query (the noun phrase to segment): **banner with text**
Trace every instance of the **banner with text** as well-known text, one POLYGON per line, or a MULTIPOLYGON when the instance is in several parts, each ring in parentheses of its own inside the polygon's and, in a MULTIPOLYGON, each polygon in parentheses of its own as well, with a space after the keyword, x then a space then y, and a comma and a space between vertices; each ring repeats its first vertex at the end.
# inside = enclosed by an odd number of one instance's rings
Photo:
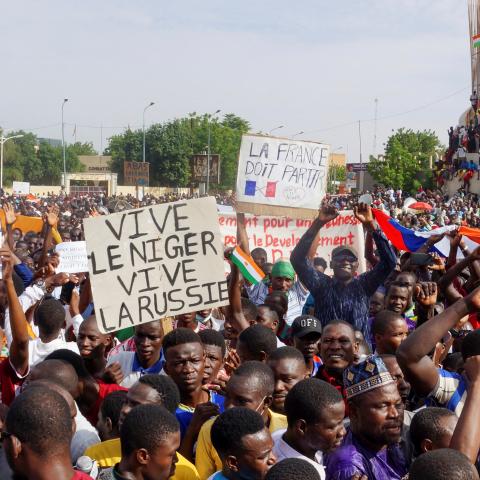
MULTIPOLYGON (((268 261, 272 263, 283 257, 289 258, 291 252, 303 234, 310 226, 312 222, 308 220, 262 216, 246 215, 246 225, 249 241, 250 251, 259 246, 266 250, 268 255, 268 261)), ((342 211, 335 220, 322 227, 317 252, 317 256, 324 258, 329 266, 332 250, 336 247, 342 245, 349 245, 357 251, 359 258, 359 266, 358 270, 361 274, 366 271, 366 264, 364 256, 364 237, 362 225, 355 217, 352 211, 342 211)), ((236 245, 236 215, 232 212, 219 212, 218 215, 221 233, 225 247, 231 247, 236 245)), ((326 273, 332 273, 328 269, 326 273)))
POLYGON ((278 215, 289 209, 288 215, 298 218, 308 218, 308 211, 316 212, 325 194, 328 169, 329 146, 319 143, 278 138, 250 134, 243 135, 240 150, 237 177, 236 195, 242 211, 248 211, 254 213, 259 213, 258 208, 253 210, 250 206, 263 205, 262 213, 278 215))
POLYGON ((144 162, 124 161, 124 185, 137 186, 149 186, 149 162, 144 162))
POLYGON ((215 199, 211 197, 161 204, 112 214, 108 216, 94 217, 83 220, 88 253, 90 277, 98 322, 101 332, 108 332, 170 316, 228 304, 227 282, 225 278, 222 241, 219 229, 215 199))
POLYGON ((59 254, 59 264, 56 270, 57 273, 65 272, 66 273, 75 273, 88 272, 88 263, 86 243, 85 241, 76 241, 74 242, 64 242, 56 245, 55 251, 59 254))

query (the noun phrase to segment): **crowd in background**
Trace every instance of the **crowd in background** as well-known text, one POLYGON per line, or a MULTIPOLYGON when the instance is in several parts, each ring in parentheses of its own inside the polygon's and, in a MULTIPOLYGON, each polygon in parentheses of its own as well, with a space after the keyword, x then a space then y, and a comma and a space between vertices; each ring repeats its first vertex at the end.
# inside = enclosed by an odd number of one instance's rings
MULTIPOLYGON (((228 279, 229 306, 213 309, 201 304, 197 311, 154 321, 106 334, 99 330, 88 274, 59 273, 55 242, 83 240, 82 220, 87 217, 194 197, 183 195, 108 197, 102 194, 75 196, 49 194, 35 199, 3 194, 3 243, 1 247, 0 320, 3 360, 0 365, 0 478, 45 479, 256 479, 357 480, 372 479, 479 479, 476 469, 480 444, 480 248, 470 249, 456 229, 435 236, 434 230, 445 225, 480 227, 480 207, 477 196, 463 191, 450 198, 438 191, 418 191, 408 195, 400 190, 378 188, 368 194, 329 196, 322 205, 315 220, 292 251, 291 258, 270 263, 265 249, 250 249, 244 215, 237 212, 237 244, 266 273, 262 282, 249 284, 231 261, 228 279), (343 210, 352 210, 364 229, 368 271, 358 273, 359 255, 351 246, 338 245, 327 260, 316 255, 322 228, 343 210), (433 232, 416 253, 394 249, 375 221, 370 205, 394 217, 403 227, 420 232, 433 232), (19 215, 39 218, 40 226, 24 232, 14 227, 19 215), (444 236, 449 239, 448 257, 430 253, 444 236), (427 204, 415 211, 409 199, 427 204)), ((234 196, 221 193, 215 196, 219 205, 235 205, 234 196)))

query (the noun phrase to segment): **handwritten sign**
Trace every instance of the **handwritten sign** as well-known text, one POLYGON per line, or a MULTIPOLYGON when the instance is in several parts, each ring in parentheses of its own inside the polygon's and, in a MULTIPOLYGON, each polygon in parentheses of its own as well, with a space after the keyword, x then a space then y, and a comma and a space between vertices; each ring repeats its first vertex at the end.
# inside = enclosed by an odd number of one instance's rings
POLYGON ((64 242, 56 245, 55 249, 60 258, 59 264, 56 271, 59 273, 63 272, 68 273, 75 273, 88 272, 88 263, 86 243, 85 241, 77 241, 75 242, 64 242))
POLYGON ((296 218, 308 218, 316 213, 325 194, 328 169, 329 146, 325 144, 248 134, 243 136, 240 149, 238 166, 236 191, 237 199, 237 207, 240 211, 261 214, 286 215, 296 218))
MULTIPOLYGON (((268 261, 272 263, 281 258, 289 258, 291 252, 313 221, 307 220, 266 216, 246 215, 246 226, 249 242, 250 250, 260 247, 267 251, 268 261)), ((362 225, 354 216, 352 211, 342 211, 336 219, 321 228, 319 243, 316 255, 325 259, 329 265, 331 258, 331 253, 334 248, 341 245, 347 245, 352 247, 357 251, 359 258, 359 266, 358 271, 361 273, 366 271, 366 265, 364 255, 364 237, 362 225)), ((225 247, 231 247, 236 245, 236 215, 232 212, 219 212, 218 217, 222 236, 225 247)), ((331 273, 328 269, 326 273, 331 273)))
POLYGON ((101 331, 108 332, 170 316, 228 304, 227 284, 224 273, 223 250, 217 217, 215 200, 212 196, 198 199, 168 203, 115 213, 108 216, 94 217, 83 220, 89 260, 89 268, 96 313, 101 331))
POLYGON ((28 182, 13 181, 12 185, 12 189, 14 194, 27 195, 30 193, 30 183, 28 182))

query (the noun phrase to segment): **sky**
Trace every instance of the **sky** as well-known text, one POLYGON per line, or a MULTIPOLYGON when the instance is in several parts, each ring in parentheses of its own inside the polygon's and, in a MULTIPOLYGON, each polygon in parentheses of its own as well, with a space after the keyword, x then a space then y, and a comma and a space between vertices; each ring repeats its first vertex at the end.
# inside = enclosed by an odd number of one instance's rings
POLYGON ((435 131, 443 143, 447 142, 446 131, 469 105, 470 85, 470 59, 466 0, 348 0, 332 2, 324 0, 94 0, 17 0, 2 3, 0 18, 0 39, 3 46, 0 66, 0 126, 7 129, 25 129, 42 137, 61 138, 61 106, 64 98, 70 99, 64 108, 66 141, 90 141, 98 149, 107 147, 109 136, 123 131, 126 127, 141 128, 143 108, 152 101, 156 104, 146 111, 146 124, 162 122, 194 112, 201 113, 234 113, 250 121, 253 132, 267 132, 283 124, 274 134, 290 137, 304 131, 295 138, 329 143, 333 151, 347 153, 347 161, 358 162, 360 155, 359 119, 364 162, 371 153, 381 153, 388 136, 397 128, 427 129, 435 131), (378 117, 375 143, 375 97, 378 101, 378 117))

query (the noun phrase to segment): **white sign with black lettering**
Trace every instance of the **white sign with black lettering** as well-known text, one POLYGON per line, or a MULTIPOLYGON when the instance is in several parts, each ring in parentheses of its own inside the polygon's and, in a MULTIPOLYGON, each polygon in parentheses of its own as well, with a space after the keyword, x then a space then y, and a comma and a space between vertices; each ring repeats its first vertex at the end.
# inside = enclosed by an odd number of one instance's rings
POLYGON ((87 245, 92 290, 99 327, 104 333, 170 316, 228 304, 228 292, 224 271, 223 250, 215 201, 213 197, 197 199, 156 205, 112 214, 108 216, 92 217, 84 220, 84 228, 87 245))
POLYGON ((57 273, 65 272, 66 273, 75 273, 88 272, 88 261, 86 245, 86 241, 76 241, 74 242, 64 242, 56 245, 55 249, 59 256, 59 264, 56 270, 57 273))
MULTIPOLYGON (((278 208, 292 208, 291 215, 296 215, 295 210, 311 211, 316 212, 326 192, 329 154, 329 145, 313 142, 248 134, 242 136, 238 166, 236 196, 237 202, 269 206, 268 210, 264 207, 263 214, 274 214, 279 213, 278 208)), ((252 211, 247 208, 242 211, 252 211)))

